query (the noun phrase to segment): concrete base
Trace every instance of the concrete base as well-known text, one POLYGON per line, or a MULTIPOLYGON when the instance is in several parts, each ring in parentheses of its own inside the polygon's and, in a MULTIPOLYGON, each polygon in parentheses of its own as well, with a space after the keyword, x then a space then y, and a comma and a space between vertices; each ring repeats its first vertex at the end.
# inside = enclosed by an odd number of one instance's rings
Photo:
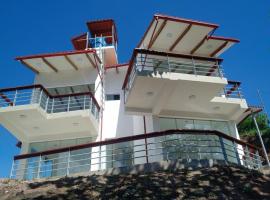
POLYGON ((193 170, 200 168, 212 167, 215 165, 226 165, 230 164, 228 163, 223 160, 205 159, 201 160, 187 159, 181 159, 183 160, 165 161, 141 164, 125 167, 114 168, 86 173, 80 173, 68 175, 70 176, 93 175, 109 175, 130 174, 136 174, 152 172, 157 171, 167 170, 172 171, 176 171, 180 169, 184 169, 193 170))

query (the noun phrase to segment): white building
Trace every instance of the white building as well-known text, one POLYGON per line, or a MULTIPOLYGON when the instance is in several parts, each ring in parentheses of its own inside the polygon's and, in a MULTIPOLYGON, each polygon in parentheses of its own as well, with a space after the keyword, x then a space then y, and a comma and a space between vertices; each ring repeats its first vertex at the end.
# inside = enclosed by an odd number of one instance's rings
POLYGON ((129 63, 123 64, 118 63, 117 47, 118 39, 114 20, 91 21, 86 24, 90 31, 72 39, 74 50, 63 52, 19 57, 15 58, 36 74, 33 86, 0 89, 0 123, 14 135, 21 143, 21 155, 15 156, 11 177, 28 179, 55 176, 62 176, 74 173, 100 170, 116 167, 123 167, 166 160, 179 160, 185 163, 208 161, 222 161, 226 163, 234 163, 254 168, 260 168, 261 162, 258 149, 240 140, 236 125, 253 112, 260 112, 259 108, 249 107, 240 90, 240 82, 228 80, 221 65, 222 59, 218 57, 233 45, 239 41, 235 39, 215 36, 212 34, 219 25, 156 14, 134 52, 129 63))

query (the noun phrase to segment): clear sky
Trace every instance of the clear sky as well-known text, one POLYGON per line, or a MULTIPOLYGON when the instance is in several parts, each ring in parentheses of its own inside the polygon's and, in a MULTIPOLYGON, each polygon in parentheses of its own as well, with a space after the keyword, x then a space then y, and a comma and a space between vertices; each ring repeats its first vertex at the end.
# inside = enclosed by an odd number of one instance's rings
MULTIPOLYGON (((119 62, 125 62, 129 60, 133 49, 138 43, 155 13, 160 13, 169 15, 215 23, 221 25, 215 33, 217 35, 237 38, 241 41, 221 56, 224 60, 223 65, 226 75, 229 79, 241 81, 244 94, 250 104, 260 104, 255 90, 260 89, 268 110, 270 111, 270 91, 269 87, 270 61, 270 0, 225 0, 221 1, 213 0, 163 0, 140 0, 132 1, 104 0, 100 1, 86 0, 48 0, 44 1, 30 0, 0 0, 0 67, 1 71, 0 82, 0 88, 32 84, 34 75, 31 71, 13 59, 17 56, 72 50, 70 38, 86 31, 86 21, 107 18, 113 18, 116 22, 119 39, 119 62)), ((15 145, 17 141, 10 133, 0 126, 0 177, 8 177, 13 156, 19 153, 19 149, 15 145)))

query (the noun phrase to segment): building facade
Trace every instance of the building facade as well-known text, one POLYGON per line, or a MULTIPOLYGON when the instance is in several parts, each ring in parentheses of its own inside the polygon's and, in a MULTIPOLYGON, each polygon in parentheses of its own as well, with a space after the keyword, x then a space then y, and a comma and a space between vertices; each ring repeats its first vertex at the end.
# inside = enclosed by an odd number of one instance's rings
POLYGON ((77 173, 102 170, 118 167, 128 167, 141 164, 172 160, 179 160, 186 164, 193 163, 220 161, 226 163, 233 163, 256 169, 262 166, 262 157, 259 149, 240 140, 237 125, 250 114, 260 112, 261 108, 249 107, 240 89, 240 82, 228 80, 224 72, 220 55, 239 41, 237 39, 214 36, 214 32, 219 25, 162 15, 155 15, 144 35, 133 53, 129 62, 122 64, 118 63, 117 45, 118 41, 116 26, 113 19, 87 22, 88 32, 72 38, 74 50, 64 52, 17 57, 16 59, 36 74, 33 85, 0 89, 0 123, 20 141, 21 155, 15 156, 10 178, 28 179, 61 176, 77 173))

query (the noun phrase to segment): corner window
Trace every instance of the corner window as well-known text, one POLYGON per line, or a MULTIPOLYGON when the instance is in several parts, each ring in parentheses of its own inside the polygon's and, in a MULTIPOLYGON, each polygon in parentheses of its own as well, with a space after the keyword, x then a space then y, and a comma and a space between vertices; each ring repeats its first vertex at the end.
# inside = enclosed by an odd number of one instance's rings
POLYGON ((106 101, 120 100, 120 94, 106 94, 106 101))

